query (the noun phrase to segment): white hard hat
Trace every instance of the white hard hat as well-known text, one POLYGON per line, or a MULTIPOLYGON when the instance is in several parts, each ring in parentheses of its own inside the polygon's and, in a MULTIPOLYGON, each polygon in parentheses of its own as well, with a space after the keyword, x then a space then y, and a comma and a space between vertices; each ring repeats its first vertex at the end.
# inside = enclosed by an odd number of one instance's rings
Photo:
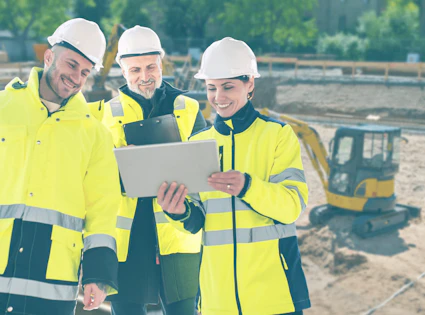
POLYGON ((126 30, 122 35, 119 40, 118 47, 118 52, 116 58, 117 63, 120 64, 120 60, 123 56, 130 55, 142 55, 146 54, 157 53, 161 55, 161 58, 163 58, 165 54, 164 50, 162 49, 160 40, 157 34, 153 30, 149 28, 137 25, 132 28, 126 30))
POLYGON ((202 57, 201 67, 198 72, 194 77, 198 79, 222 79, 233 78, 245 75, 256 78, 260 77, 257 68, 256 58, 252 50, 245 42, 228 37, 227 37, 215 42, 206 49, 202 57))
POLYGON ((95 69, 98 71, 103 67, 102 62, 106 47, 106 42, 105 37, 98 25, 94 22, 80 18, 76 18, 67 21, 60 25, 53 34, 54 35, 48 37, 48 41, 52 47, 57 44, 66 43, 70 45, 94 64, 95 69))

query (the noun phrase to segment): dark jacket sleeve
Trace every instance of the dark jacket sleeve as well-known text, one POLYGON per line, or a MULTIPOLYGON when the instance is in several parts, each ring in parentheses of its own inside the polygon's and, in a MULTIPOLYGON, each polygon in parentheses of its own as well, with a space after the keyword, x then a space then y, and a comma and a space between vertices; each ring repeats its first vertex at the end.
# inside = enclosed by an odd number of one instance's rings
POLYGON ((115 253, 112 249, 105 247, 96 247, 88 250, 84 252, 82 265, 83 273, 82 285, 93 283, 99 283, 107 285, 111 288, 118 290, 118 281, 117 277, 118 267, 118 262, 117 257, 115 253))
POLYGON ((204 118, 200 109, 199 108, 197 115, 192 132, 192 134, 193 134, 203 129, 207 126, 207 124, 204 118))
POLYGON ((172 223, 177 229, 186 231, 195 234, 204 226, 205 219, 205 215, 201 207, 197 205, 193 202, 186 199, 185 203, 186 207, 186 211, 182 214, 174 214, 168 213, 165 209, 164 212, 173 222, 172 223))

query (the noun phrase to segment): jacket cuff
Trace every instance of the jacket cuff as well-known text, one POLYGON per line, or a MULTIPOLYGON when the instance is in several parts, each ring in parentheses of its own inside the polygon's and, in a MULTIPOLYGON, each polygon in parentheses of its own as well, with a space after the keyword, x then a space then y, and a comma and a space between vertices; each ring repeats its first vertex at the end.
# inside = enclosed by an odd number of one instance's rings
POLYGON ((116 254, 112 249, 104 247, 100 247, 96 248, 90 249, 84 252, 82 265, 83 269, 83 274, 82 285, 93 283, 101 283, 109 287, 107 291, 108 295, 116 294, 118 290, 118 260, 116 254))
POLYGON ((248 173, 244 173, 245 178, 245 182, 243 187, 241 191, 237 196, 237 197, 241 199, 243 198, 250 187, 251 186, 251 182, 252 178, 251 177, 248 173))
POLYGON ((172 220, 177 221, 183 222, 189 218, 191 213, 191 208, 186 198, 184 202, 185 206, 185 212, 182 214, 175 214, 169 213, 165 210, 163 210, 165 214, 171 218, 172 220))

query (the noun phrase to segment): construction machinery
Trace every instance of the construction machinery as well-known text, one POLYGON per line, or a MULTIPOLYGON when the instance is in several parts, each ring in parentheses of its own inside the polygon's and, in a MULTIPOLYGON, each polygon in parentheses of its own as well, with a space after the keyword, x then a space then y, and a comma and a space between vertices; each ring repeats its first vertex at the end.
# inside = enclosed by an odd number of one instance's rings
POLYGON ((262 113, 289 124, 302 142, 311 161, 319 176, 326 194, 327 204, 314 207, 310 213, 309 218, 312 225, 324 224, 329 219, 336 214, 357 213, 357 217, 353 223, 353 231, 361 237, 369 237, 395 230, 405 225, 411 217, 419 216, 421 209, 413 206, 398 204, 396 200, 395 189, 395 175, 399 171, 401 136, 401 128, 377 125, 370 125, 348 126, 338 128, 329 145, 329 155, 323 144, 317 131, 305 122, 286 115, 279 114, 263 108, 262 113))

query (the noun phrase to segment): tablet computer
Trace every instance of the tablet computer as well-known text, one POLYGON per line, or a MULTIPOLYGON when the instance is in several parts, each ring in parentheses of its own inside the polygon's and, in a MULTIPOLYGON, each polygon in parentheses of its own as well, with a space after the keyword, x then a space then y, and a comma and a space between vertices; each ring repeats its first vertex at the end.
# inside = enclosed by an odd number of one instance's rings
POLYGON ((183 142, 116 148, 114 151, 125 190, 128 197, 156 197, 160 185, 165 181, 170 184, 174 181, 187 187, 189 193, 195 193, 215 190, 208 183, 207 179, 213 173, 220 171, 217 145, 216 140, 202 140, 204 141, 183 142))
POLYGON ((134 122, 123 125, 126 141, 128 145, 145 145, 166 143, 175 142, 181 142, 181 139, 175 116, 173 114, 164 115, 134 122))

